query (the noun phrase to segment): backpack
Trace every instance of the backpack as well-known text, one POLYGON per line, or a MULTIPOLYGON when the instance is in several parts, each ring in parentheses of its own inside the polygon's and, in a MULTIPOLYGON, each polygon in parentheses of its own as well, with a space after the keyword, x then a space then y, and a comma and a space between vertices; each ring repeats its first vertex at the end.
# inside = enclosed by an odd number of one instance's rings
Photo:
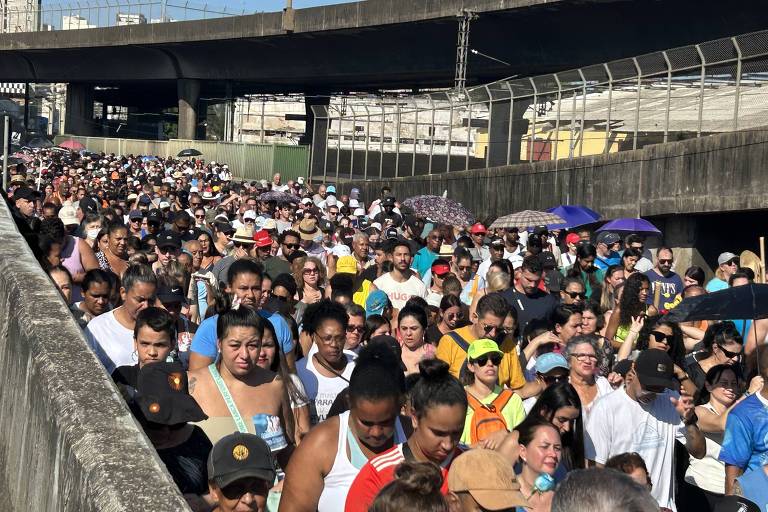
POLYGON ((467 397, 469 405, 473 411, 473 415, 470 427, 470 444, 474 444, 485 439, 495 432, 502 430, 508 430, 506 422, 502 416, 501 412, 513 395, 513 391, 504 388, 499 395, 489 404, 484 404, 467 391, 467 397))

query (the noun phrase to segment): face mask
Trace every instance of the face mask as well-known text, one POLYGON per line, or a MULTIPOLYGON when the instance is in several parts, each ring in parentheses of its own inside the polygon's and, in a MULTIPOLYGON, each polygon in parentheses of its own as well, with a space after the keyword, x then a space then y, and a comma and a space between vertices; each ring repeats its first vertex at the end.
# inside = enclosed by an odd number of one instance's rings
POLYGON ((100 228, 96 228, 96 229, 87 230, 87 238, 91 240, 95 240, 98 235, 99 231, 100 233, 100 228))

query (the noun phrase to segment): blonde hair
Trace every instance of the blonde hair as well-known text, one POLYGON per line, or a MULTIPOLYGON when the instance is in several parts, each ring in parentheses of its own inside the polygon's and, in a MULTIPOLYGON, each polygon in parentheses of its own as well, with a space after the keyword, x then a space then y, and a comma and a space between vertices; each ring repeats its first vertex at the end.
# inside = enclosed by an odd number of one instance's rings
POLYGON ((511 283, 510 275, 505 272, 495 272, 488 275, 488 278, 486 286, 486 292, 489 293, 504 291, 510 287, 510 281, 511 283))

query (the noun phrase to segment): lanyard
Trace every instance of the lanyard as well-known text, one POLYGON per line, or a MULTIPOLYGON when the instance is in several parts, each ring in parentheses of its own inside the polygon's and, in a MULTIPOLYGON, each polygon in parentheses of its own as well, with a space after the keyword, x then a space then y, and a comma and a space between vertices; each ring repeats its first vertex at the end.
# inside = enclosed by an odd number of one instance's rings
POLYGON ((211 363, 208 368, 211 375, 220 393, 226 404, 239 432, 243 433, 247 433, 249 432, 236 406, 232 397, 214 363, 211 363))

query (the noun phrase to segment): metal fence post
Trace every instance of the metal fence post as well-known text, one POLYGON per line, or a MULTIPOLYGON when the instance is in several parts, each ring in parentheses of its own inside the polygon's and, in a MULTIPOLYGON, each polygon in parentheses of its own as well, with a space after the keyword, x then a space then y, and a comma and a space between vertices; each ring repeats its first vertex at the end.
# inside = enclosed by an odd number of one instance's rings
POLYGON ((586 113, 586 107, 587 85, 586 79, 581 68, 579 68, 578 72, 582 81, 582 114, 580 126, 581 130, 579 141, 579 150, 578 154, 581 158, 583 149, 583 143, 585 135, 586 113))
POLYGON ((488 85, 485 85, 484 87, 489 100, 487 128, 488 136, 486 146, 485 167, 488 168, 490 161, 491 137, 491 129, 493 117, 493 109, 494 99, 491 93, 491 91, 488 85))
POLYGON ((740 102, 740 86, 742 70, 742 53, 736 37, 732 37, 731 39, 737 54, 737 64, 736 73, 735 90, 734 105, 733 128, 734 131, 738 130, 738 121, 740 102))
POLYGON ((385 116, 386 110, 384 105, 382 102, 381 109, 381 121, 380 142, 379 177, 380 181, 383 176, 384 147, 385 127, 385 116))
POLYGON ((470 147, 471 141, 471 130, 472 112, 472 108, 473 102, 468 90, 464 89, 464 93, 466 96, 468 104, 467 130, 466 147, 465 166, 465 170, 469 170, 470 147))
POLYGON ((667 68, 667 90, 665 118, 663 138, 663 142, 666 143, 668 140, 669 126, 671 106, 671 93, 672 69, 671 62, 668 56, 666 51, 662 51, 662 55, 665 61, 667 68))
MULTIPOLYGON (((555 122, 555 142, 553 154, 552 160, 557 160, 558 149, 559 145, 559 133, 561 112, 562 90, 562 85, 560 80, 556 73, 553 74, 556 83, 558 88, 557 97, 556 124, 555 122)), ((557 173, 556 176, 557 179, 557 173)))
POLYGON ((706 72, 706 60, 700 48, 700 45, 696 44, 695 47, 701 61, 701 72, 700 95, 699 107, 698 116, 697 137, 701 137, 703 117, 704 99, 705 80, 706 72))
POLYGON ((367 180, 368 168, 369 147, 370 133, 370 112, 368 106, 364 105, 366 112, 365 144, 364 169, 364 181, 367 180))
POLYGON ((394 175, 396 179, 399 175, 400 140, 401 126, 401 119, 400 102, 398 98, 396 101, 395 121, 395 125, 396 129, 394 134, 393 132, 393 137, 395 140, 395 170, 394 175))
POLYGON ((434 148, 434 140, 436 131, 435 116, 436 116, 435 109, 434 101, 431 94, 426 95, 428 96, 430 103, 431 115, 430 144, 429 155, 428 170, 428 174, 431 175, 432 173, 432 167, 434 148))
POLYGON ((528 159, 529 163, 533 163, 535 145, 536 131, 538 95, 538 89, 532 77, 529 77, 529 81, 531 85, 534 92, 533 97, 533 101, 532 108, 533 112, 530 137, 528 143, 528 159))
POLYGON ((639 134, 640 109, 641 107, 641 84, 642 86, 641 78, 642 72, 637 59, 633 57, 632 59, 636 70, 637 76, 637 94, 635 114, 635 124, 633 136, 633 150, 638 148, 637 142, 639 134))
POLYGON ((568 158, 574 158, 575 136, 576 138, 575 131, 576 107, 577 105, 577 93, 576 89, 573 90, 572 107, 570 126, 569 151, 569 155, 568 158))
POLYGON ((414 98, 415 114, 413 136, 413 147, 411 176, 415 176, 416 161, 417 149, 418 136, 419 120, 419 112, 418 99, 414 98))
POLYGON ((339 114, 339 127, 337 137, 337 147, 336 162, 335 183, 338 184, 339 180, 340 166, 340 162, 341 144, 343 136, 343 123, 344 111, 340 109, 336 109, 339 114))
POLYGON ((510 93, 510 110, 508 131, 507 150, 506 165, 510 165, 511 161, 512 136, 513 132, 514 116, 514 92, 511 85, 511 81, 507 81, 506 84, 508 89, 510 93))
POLYGON ((352 105, 348 105, 348 107, 352 112, 353 123, 352 138, 351 152, 350 163, 350 169, 349 178, 351 182, 353 178, 354 159, 355 149, 355 142, 357 130, 357 116, 355 111, 352 105))
POLYGON ((332 124, 332 120, 330 112, 330 104, 326 109, 326 115, 328 123, 325 136, 326 138, 325 145, 325 149, 323 171, 323 183, 327 183, 327 171, 328 151, 328 147, 329 135, 331 130, 332 124))
POLYGON ((448 133, 448 137, 446 143, 446 152, 447 156, 446 167, 446 173, 450 173, 451 163, 451 146, 452 134, 453 114, 453 110, 454 104, 449 91, 446 96, 447 96, 449 103, 449 112, 448 133))
POLYGON ((605 139, 604 154, 608 154, 610 146, 610 133, 611 117, 612 97, 612 93, 613 77, 609 67, 606 62, 603 65, 608 77, 608 101, 606 118, 605 139))

